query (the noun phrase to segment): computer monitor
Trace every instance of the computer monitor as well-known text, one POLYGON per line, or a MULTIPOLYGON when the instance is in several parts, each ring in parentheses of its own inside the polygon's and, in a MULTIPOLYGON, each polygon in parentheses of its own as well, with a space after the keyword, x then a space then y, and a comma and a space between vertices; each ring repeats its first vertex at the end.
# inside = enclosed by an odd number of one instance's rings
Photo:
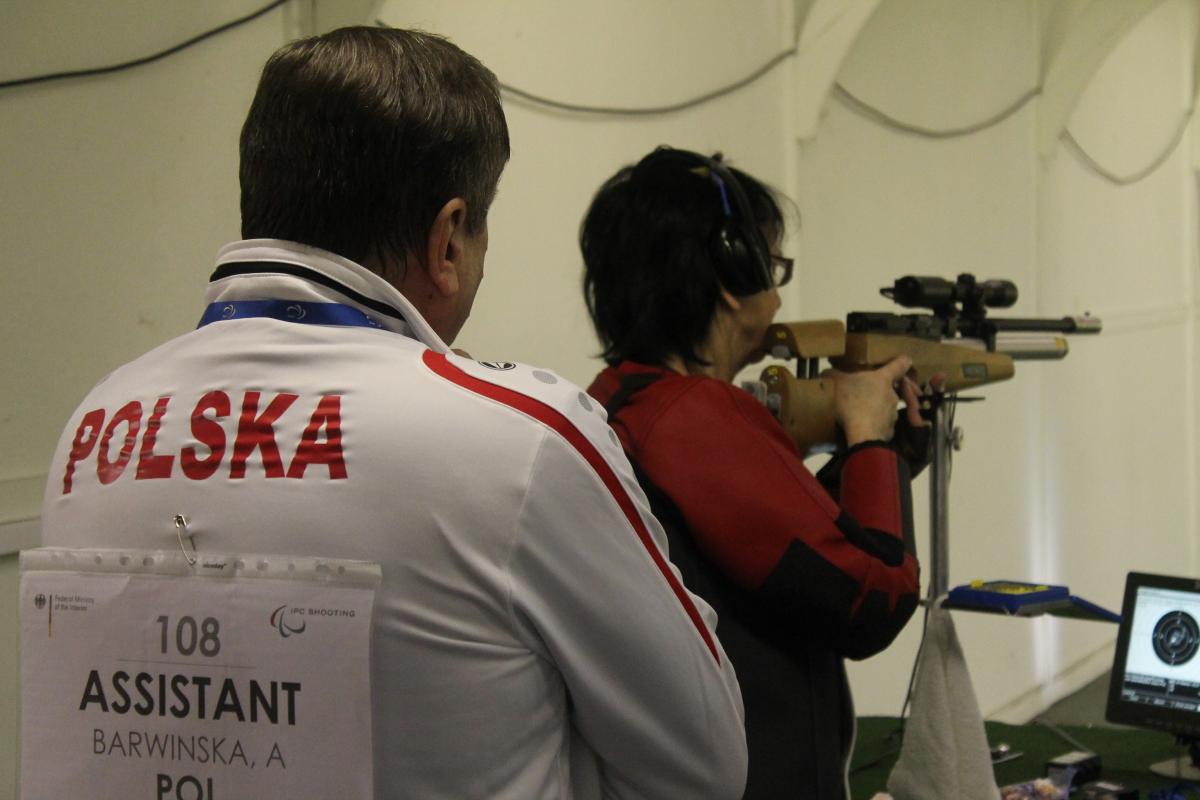
POLYGON ((1188 744, 1192 763, 1183 757, 1150 766, 1154 772, 1172 777, 1200 779, 1200 764, 1196 763, 1200 750, 1200 579, 1130 572, 1127 579, 1105 717, 1110 721, 1172 733, 1188 744))

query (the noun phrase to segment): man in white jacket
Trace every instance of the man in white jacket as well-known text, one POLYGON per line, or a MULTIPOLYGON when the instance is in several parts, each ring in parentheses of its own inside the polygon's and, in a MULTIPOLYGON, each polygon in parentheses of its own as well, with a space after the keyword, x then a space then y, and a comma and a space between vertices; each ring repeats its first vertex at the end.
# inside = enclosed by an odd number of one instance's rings
POLYGON ((45 545, 163 549, 176 542, 175 515, 183 514, 199 551, 280 553, 371 560, 383 566, 371 635, 374 770, 377 796, 403 798, 562 798, 571 796, 569 742, 579 737, 596 753, 601 790, 611 797, 720 798, 741 796, 746 760, 739 687, 716 637, 712 610, 685 589, 667 559, 664 537, 600 408, 580 390, 552 373, 506 362, 474 362, 447 349, 469 314, 483 271, 487 211, 508 155, 508 136, 495 77, 475 59, 440 37, 412 31, 352 27, 284 46, 267 63, 241 138, 243 237, 219 253, 198 328, 119 368, 92 390, 68 423, 52 463, 42 516, 45 545))

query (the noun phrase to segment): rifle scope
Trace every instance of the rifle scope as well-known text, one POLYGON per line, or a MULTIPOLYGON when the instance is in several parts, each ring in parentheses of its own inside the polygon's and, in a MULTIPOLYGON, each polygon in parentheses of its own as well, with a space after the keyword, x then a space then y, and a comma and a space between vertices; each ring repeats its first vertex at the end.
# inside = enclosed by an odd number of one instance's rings
POLYGON ((881 294, 903 307, 932 309, 936 313, 953 316, 960 305, 965 315, 983 317, 985 308, 1008 308, 1015 304, 1018 298, 1018 289, 1012 281, 998 280, 977 281, 971 274, 960 274, 954 284, 940 277, 918 276, 908 276, 895 280, 892 287, 885 287, 880 290, 881 294))

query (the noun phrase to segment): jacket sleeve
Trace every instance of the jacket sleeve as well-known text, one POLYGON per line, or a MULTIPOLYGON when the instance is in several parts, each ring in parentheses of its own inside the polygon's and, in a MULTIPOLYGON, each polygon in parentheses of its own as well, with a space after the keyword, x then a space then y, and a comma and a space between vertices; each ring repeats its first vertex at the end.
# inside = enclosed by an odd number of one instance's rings
POLYGON ((700 548, 734 582, 752 593, 776 618, 826 642, 836 652, 850 658, 864 658, 885 649, 915 611, 919 589, 918 566, 913 545, 910 481, 907 465, 882 441, 859 445, 840 458, 834 498, 809 471, 783 429, 766 410, 735 387, 713 381, 697 385, 663 414, 633 454, 649 476, 677 504, 700 548))
POLYGON ((510 611, 534 652, 544 657, 563 677, 574 726, 595 754, 606 798, 739 798, 743 789, 747 760, 740 692, 734 673, 715 636, 716 616, 704 602, 687 592, 666 557, 665 539, 618 445, 592 447, 587 439, 574 443, 548 433, 539 451, 525 497, 517 535, 509 561, 510 611))

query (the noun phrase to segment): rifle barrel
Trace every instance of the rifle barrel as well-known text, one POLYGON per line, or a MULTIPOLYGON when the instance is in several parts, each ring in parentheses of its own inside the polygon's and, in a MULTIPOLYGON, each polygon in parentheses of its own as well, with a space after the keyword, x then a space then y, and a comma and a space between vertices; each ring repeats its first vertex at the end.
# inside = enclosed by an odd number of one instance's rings
POLYGON ((1021 318, 986 318, 982 324, 997 332, 1022 332, 1078 334, 1095 334, 1102 331, 1102 323, 1100 319, 1087 315, 1082 316, 1068 316, 1057 319, 1021 318))

